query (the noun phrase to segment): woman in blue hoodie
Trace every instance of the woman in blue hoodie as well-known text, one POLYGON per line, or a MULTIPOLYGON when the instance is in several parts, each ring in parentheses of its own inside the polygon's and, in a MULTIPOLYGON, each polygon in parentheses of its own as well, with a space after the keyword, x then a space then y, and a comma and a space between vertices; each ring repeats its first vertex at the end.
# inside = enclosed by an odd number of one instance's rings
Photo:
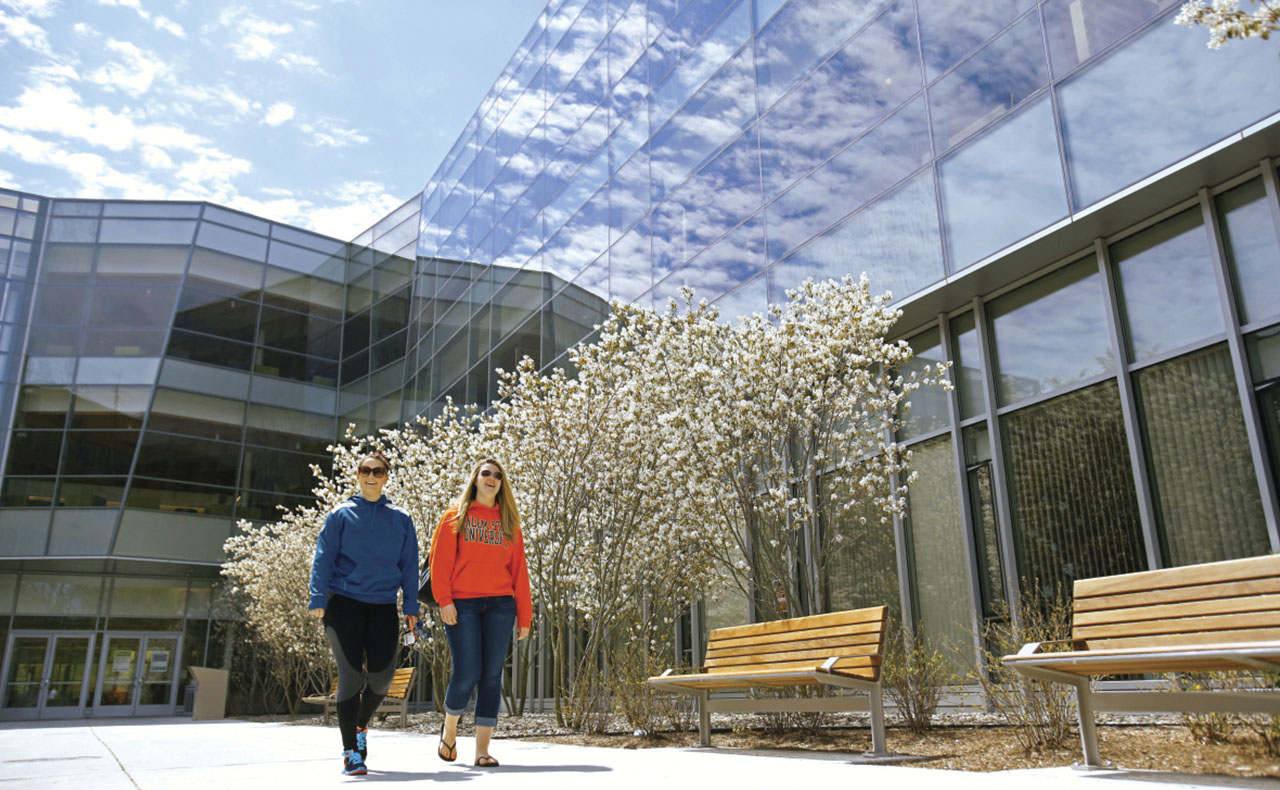
POLYGON ((396 609, 397 591, 403 592, 403 615, 410 631, 417 625, 418 545, 415 527, 409 514, 393 504, 382 492, 390 472, 390 461, 380 452, 373 452, 360 459, 357 475, 358 493, 330 512, 318 538, 310 584, 309 613, 321 618, 338 668, 336 707, 339 729, 343 743, 344 775, 366 774, 367 724, 390 687, 396 666, 399 619, 396 609))

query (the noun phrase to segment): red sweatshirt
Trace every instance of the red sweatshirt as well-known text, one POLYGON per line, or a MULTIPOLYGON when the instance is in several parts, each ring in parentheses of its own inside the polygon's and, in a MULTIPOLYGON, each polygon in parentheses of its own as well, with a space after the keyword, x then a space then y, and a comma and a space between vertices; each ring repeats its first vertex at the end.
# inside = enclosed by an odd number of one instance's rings
POLYGON ((516 601, 517 623, 520 628, 531 627, 532 611, 529 580, 521 532, 517 529, 512 540, 507 540, 503 532, 499 509, 473 502, 467 512, 466 522, 461 532, 455 535, 456 509, 451 507, 441 519, 433 536, 431 551, 432 590, 436 600, 441 607, 451 604, 455 598, 470 598, 513 595, 516 601))

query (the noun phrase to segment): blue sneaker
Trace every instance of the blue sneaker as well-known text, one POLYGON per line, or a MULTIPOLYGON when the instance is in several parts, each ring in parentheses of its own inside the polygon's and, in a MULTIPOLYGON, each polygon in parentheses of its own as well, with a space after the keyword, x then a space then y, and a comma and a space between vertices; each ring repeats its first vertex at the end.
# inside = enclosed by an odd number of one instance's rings
POLYGON ((361 755, 356 750, 348 750, 343 753, 344 762, 343 775, 367 775, 367 768, 361 755))
POLYGON ((363 760, 367 759, 367 728, 358 728, 356 732, 356 747, 355 751, 359 752, 362 759, 363 760))

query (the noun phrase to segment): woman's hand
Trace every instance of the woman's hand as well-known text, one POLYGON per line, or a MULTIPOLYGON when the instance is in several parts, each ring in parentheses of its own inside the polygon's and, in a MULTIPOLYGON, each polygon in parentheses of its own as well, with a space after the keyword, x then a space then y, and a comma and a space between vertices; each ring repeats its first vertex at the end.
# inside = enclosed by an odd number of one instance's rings
POLYGON ((405 615, 404 617, 406 624, 408 632, 414 632, 416 625, 418 621, 418 617, 413 615, 405 615))
POLYGON ((519 642, 525 639, 529 636, 531 629, 530 627, 519 627, 518 629, 517 638, 519 642))
POLYGON ((325 612, 325 608, 318 608, 309 610, 309 614, 317 618, 323 618, 325 612))
POLYGON ((456 607, 453 603, 441 607, 440 612, 441 621, 448 625, 456 625, 458 620, 456 607))

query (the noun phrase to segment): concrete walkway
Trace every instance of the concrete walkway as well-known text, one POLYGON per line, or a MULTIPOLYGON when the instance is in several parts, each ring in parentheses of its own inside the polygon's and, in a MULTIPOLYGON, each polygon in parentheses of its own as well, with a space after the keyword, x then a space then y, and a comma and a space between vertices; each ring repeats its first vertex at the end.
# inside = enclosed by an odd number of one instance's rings
POLYGON ((1280 780, 1200 777, 1154 772, 1109 771, 1087 772, 1065 768, 980 774, 901 766, 851 764, 845 756, 796 757, 694 749, 627 750, 495 740, 492 753, 504 763, 497 769, 479 769, 469 765, 474 753, 472 739, 459 738, 459 763, 447 764, 434 757, 435 736, 370 731, 369 776, 342 777, 338 735, 333 728, 236 721, 192 723, 173 718, 65 723, 7 723, 0 726, 0 788, 123 790, 163 788, 237 790, 241 788, 317 788, 385 782, 408 783, 448 782, 478 790, 642 788, 672 790, 690 787, 743 789, 804 790, 857 787, 902 790, 909 788, 963 790, 1158 790, 1163 786, 1280 790, 1280 780))

